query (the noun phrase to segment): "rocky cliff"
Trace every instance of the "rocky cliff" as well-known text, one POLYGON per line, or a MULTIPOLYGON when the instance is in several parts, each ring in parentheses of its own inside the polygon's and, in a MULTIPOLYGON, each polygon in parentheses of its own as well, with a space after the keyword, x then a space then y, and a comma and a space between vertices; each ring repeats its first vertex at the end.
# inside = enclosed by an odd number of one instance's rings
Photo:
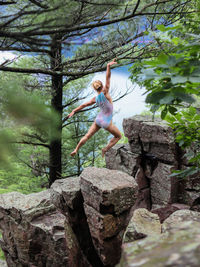
POLYGON ((124 232, 128 223, 128 215, 137 198, 138 187, 133 177, 123 172, 117 170, 99 169, 94 167, 92 168, 86 168, 82 173, 80 177, 63 179, 58 180, 52 185, 50 189, 42 192, 26 195, 16 192, 0 195, 0 225, 3 235, 1 242, 1 246, 5 254, 8 266, 17 267, 27 266, 36 267, 52 266, 57 267, 65 267, 113 266, 119 262, 121 254, 121 245, 124 232))
POLYGON ((163 121, 157 118, 154 121, 149 117, 134 116, 134 117, 123 120, 124 135, 128 138, 129 143, 116 145, 107 152, 106 157, 107 168, 121 170, 133 176, 139 187, 138 198, 132 210, 139 208, 145 208, 159 214, 161 222, 170 215, 170 214, 176 210, 185 208, 192 210, 200 211, 200 173, 182 179, 169 176, 173 169, 186 169, 189 165, 186 155, 174 141, 174 135, 172 129, 163 121))
POLYGON ((172 130, 165 124, 159 120, 152 122, 150 118, 137 116, 123 120, 124 134, 128 137, 129 143, 116 145, 106 153, 106 162, 107 168, 99 168, 91 167, 84 169, 80 176, 57 180, 52 185, 50 189, 37 193, 26 195, 16 192, 0 195, 0 228, 2 232, 2 238, 0 244, 5 254, 8 267, 65 267, 101 267, 105 266, 112 267, 119 263, 119 267, 138 266, 183 266, 184 261, 190 266, 196 266, 200 263, 198 253, 200 246, 198 239, 200 222, 199 210, 200 188, 200 182, 199 175, 182 180, 169 177, 170 171, 174 169, 187 168, 188 160, 175 142, 172 130), (184 251, 191 255, 186 257, 184 251), (193 224, 195 229, 190 229, 193 224), (161 263, 157 264, 161 258, 161 263))

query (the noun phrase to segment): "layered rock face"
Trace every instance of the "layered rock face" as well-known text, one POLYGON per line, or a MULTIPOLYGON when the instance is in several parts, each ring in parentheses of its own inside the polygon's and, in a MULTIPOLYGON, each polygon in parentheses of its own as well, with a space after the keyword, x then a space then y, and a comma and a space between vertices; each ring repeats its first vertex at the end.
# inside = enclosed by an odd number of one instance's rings
POLYGON ((132 176, 120 171, 113 171, 106 169, 90 168, 86 168, 83 172, 80 177, 75 177, 57 180, 49 189, 39 193, 25 195, 15 192, 0 195, 0 226, 3 236, 1 242, 1 246, 5 254, 7 263, 9 267, 22 267, 26 266, 37 267, 46 267, 50 266, 57 267, 91 267, 114 266, 120 259, 123 234, 128 223, 128 218, 130 209, 134 204, 137 197, 138 187, 132 176))
POLYGON ((124 243, 122 247, 122 257, 120 263, 116 266, 121 267, 144 266, 152 267, 156 266, 161 267, 174 266, 181 267, 183 266, 198 267, 200 262, 200 238, 199 240, 200 232, 200 213, 183 209, 177 211, 172 214, 161 224, 155 215, 145 209, 136 209, 128 226, 124 239, 124 243))
POLYGON ((174 177, 169 177, 173 169, 186 169, 189 165, 188 161, 184 153, 175 142, 172 129, 164 122, 157 118, 153 122, 151 117, 145 116, 134 116, 123 121, 124 134, 128 138, 129 144, 123 144, 117 145, 110 149, 106 154, 106 166, 110 169, 119 169, 133 176, 138 184, 139 189, 139 193, 133 210, 139 208, 144 208, 156 212, 160 217, 161 221, 168 217, 171 213, 179 209, 187 208, 193 210, 200 210, 200 172, 193 177, 188 177, 184 181, 174 177))
POLYGON ((192 266, 197 267, 200 263, 199 251, 200 251, 199 231, 200 221, 200 197, 200 175, 199 173, 181 180, 173 177, 169 177, 172 169, 186 169, 189 165, 188 159, 184 151, 182 151, 174 141, 173 130, 158 118, 153 123, 149 117, 143 117, 136 116, 123 120, 124 133, 128 138, 129 144, 124 144, 117 145, 110 149, 106 154, 107 168, 123 170, 133 176, 137 183, 139 188, 137 200, 132 208, 128 226, 123 237, 122 256, 119 267, 146 266, 151 267, 158 266, 192 266))
POLYGON ((0 227, 2 232, 3 240, 1 240, 1 246, 5 254, 8 266, 33 266, 67 266, 67 259, 64 224, 65 218, 55 207, 50 200, 50 191, 47 190, 42 192, 26 195, 16 192, 0 195, 0 227))
POLYGON ((105 266, 110 266, 119 262, 121 254, 121 246, 123 234, 126 228, 128 215, 131 208, 135 202, 138 189, 137 184, 132 177, 120 171, 111 171, 107 169, 101 169, 101 172, 96 172, 96 168, 88 168, 81 173, 81 190, 84 200, 84 208, 93 242, 97 252, 102 261, 105 266))

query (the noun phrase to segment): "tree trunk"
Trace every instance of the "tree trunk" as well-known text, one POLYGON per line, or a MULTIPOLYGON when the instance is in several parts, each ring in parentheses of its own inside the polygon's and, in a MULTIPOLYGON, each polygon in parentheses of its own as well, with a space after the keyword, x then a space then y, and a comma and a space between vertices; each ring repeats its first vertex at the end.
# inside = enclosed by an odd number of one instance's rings
MULTIPOLYGON (((50 152, 49 156, 50 162, 49 186, 57 179, 61 178, 62 170, 62 160, 61 162, 62 154, 61 150, 62 146, 62 114, 63 110, 62 106, 63 84, 63 79, 62 75, 57 74, 59 75, 53 75, 52 78, 52 93, 51 106, 58 112, 59 116, 59 122, 56 131, 57 132, 56 139, 51 140, 50 145, 50 152)), ((61 52, 62 48, 61 43, 61 37, 60 35, 56 35, 52 38, 51 49, 51 70, 58 71, 62 71, 61 62, 62 61, 61 56, 61 52)), ((51 130, 55 131, 55 128, 51 130)))

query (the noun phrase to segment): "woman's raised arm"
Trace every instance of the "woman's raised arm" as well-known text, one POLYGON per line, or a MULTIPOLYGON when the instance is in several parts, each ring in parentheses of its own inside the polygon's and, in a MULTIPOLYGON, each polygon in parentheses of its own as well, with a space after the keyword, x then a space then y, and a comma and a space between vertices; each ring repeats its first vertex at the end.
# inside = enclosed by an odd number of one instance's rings
POLYGON ((72 117, 74 114, 75 113, 80 110, 88 106, 92 105, 96 103, 95 98, 94 96, 92 99, 85 103, 84 103, 78 107, 73 110, 67 117, 68 118, 72 117))
POLYGON ((110 81, 111 75, 110 66, 114 64, 118 64, 117 63, 115 58, 114 60, 110 62, 107 64, 106 77, 105 92, 104 91, 105 94, 109 92, 110 85, 110 81))

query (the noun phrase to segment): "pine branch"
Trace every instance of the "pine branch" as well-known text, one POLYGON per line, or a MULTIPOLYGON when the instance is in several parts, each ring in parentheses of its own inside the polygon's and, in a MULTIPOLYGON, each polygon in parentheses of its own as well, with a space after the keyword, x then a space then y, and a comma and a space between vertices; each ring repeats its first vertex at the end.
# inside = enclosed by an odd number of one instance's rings
POLYGON ((38 143, 22 140, 24 141, 17 141, 13 143, 18 144, 26 144, 36 146, 42 146, 47 148, 50 149, 50 146, 46 144, 42 143, 38 143))

